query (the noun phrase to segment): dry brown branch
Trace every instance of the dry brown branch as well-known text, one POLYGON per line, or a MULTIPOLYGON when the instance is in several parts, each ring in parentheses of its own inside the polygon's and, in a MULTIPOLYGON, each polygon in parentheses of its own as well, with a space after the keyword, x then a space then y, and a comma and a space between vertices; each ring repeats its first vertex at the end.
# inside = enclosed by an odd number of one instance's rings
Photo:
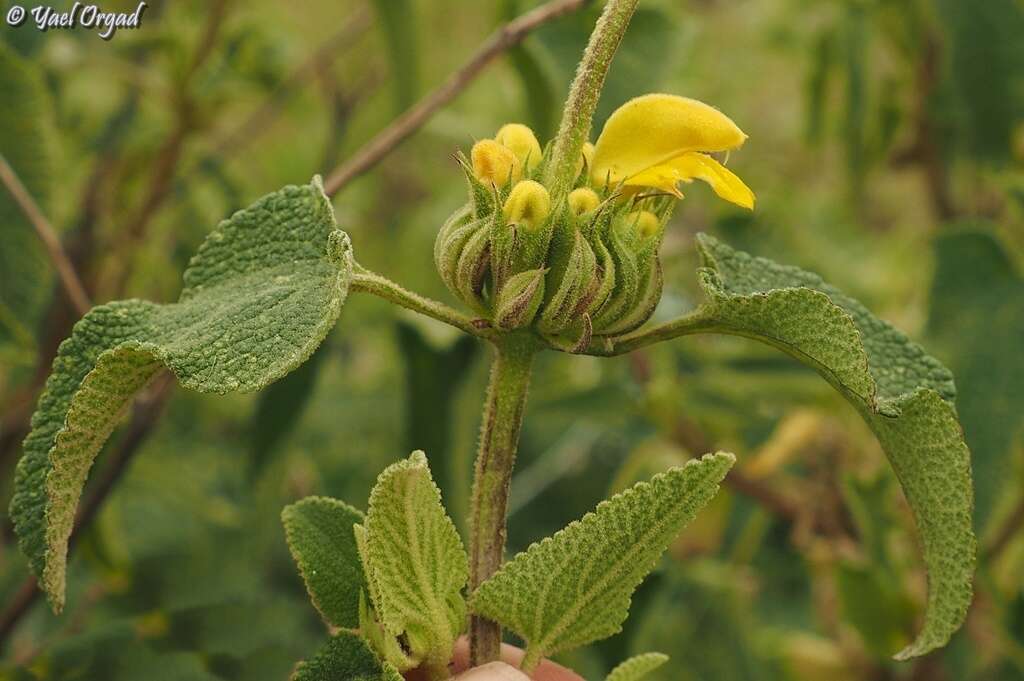
POLYGON ((80 315, 84 315, 92 306, 88 295, 54 229, 16 173, 4 157, 0 154, 0 178, 43 242, 48 255, 55 267, 62 285, 73 305, 80 315))

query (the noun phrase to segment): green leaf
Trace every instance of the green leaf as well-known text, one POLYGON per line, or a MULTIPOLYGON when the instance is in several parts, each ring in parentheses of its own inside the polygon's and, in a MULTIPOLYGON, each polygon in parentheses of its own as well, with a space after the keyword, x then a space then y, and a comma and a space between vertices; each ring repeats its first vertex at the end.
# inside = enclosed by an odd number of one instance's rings
POLYGON ((877 436, 896 473, 918 525, 930 585, 923 626, 915 642, 897 654, 897 659, 912 658, 944 645, 962 623, 971 600, 976 543, 971 524, 972 498, 970 453, 965 445, 953 403, 955 390, 951 373, 895 328, 872 315, 863 305, 827 284, 816 275, 735 250, 704 234, 697 241, 704 265, 698 275, 709 300, 699 313, 708 320, 710 330, 748 337, 768 343, 818 370, 859 412, 877 436))
POLYGON ((11 513, 21 546, 56 612, 63 607, 67 546, 76 508, 89 467, 136 392, 162 367, 168 368, 187 389, 217 393, 258 390, 305 362, 335 323, 347 293, 352 264, 348 238, 335 224, 332 208, 317 178, 308 186, 290 186, 265 197, 225 221, 206 239, 184 275, 185 287, 177 304, 158 304, 140 300, 117 301, 94 308, 74 328, 71 337, 62 344, 37 407, 17 470, 11 513))
POLYGON ((356 509, 338 500, 324 497, 308 497, 285 508, 282 513, 288 546, 298 566, 314 605, 328 623, 345 628, 359 627, 359 608, 360 594, 367 587, 353 529, 354 525, 363 521, 364 515, 356 509))
POLYGON ((446 666, 450 659, 456 638, 461 633, 465 617, 465 603, 461 592, 468 579, 468 558, 455 527, 442 506, 440 492, 432 480, 425 455, 418 450, 407 459, 391 465, 381 473, 371 494, 365 528, 365 561, 375 608, 386 631, 395 637, 405 634, 412 655, 430 666, 446 666))
POLYGON ((606 677, 606 681, 637 681, 645 676, 650 672, 666 663, 670 657, 661 653, 652 652, 634 656, 617 665, 606 677))
POLYGON ((655 564, 672 539, 717 492, 719 484, 735 460, 732 454, 719 452, 674 468, 599 504, 597 509, 521 553, 480 586, 472 596, 470 606, 475 613, 491 619, 514 631, 527 642, 524 669, 529 670, 543 657, 611 636, 621 630, 622 622, 626 619, 633 592, 655 564))
MULTIPOLYGON (((4 105, 0 109, 0 152, 44 212, 48 214, 53 168, 54 135, 49 97, 37 66, 19 56, 6 44, 0 44, 0 89, 4 94, 4 105)), ((31 339, 50 288, 50 272, 42 242, 6 188, 0 185, 0 238, 4 246, 0 249, 0 341, 14 339, 31 348, 34 344, 31 339)))
POLYGON ((292 681, 402 681, 401 675, 388 663, 380 661, 364 641, 356 635, 349 632, 340 632, 319 649, 313 658, 300 663, 292 677, 292 681))

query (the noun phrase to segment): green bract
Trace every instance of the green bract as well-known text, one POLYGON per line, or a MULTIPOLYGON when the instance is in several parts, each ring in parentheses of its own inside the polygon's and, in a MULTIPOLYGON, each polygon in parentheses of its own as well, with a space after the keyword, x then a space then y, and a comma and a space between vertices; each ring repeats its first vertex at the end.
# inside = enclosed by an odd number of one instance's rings
POLYGON ((56 611, 63 607, 67 545, 77 504, 90 465, 132 398, 160 368, 168 368, 185 387, 203 392, 257 391, 306 361, 334 324, 347 294, 353 264, 348 237, 336 227, 332 207, 316 178, 311 185, 287 187, 265 197, 221 223, 203 243, 184 276, 185 286, 178 303, 160 304, 139 300, 118 301, 94 308, 75 327, 71 337, 62 344, 33 419, 17 471, 11 514, 21 545, 56 611))

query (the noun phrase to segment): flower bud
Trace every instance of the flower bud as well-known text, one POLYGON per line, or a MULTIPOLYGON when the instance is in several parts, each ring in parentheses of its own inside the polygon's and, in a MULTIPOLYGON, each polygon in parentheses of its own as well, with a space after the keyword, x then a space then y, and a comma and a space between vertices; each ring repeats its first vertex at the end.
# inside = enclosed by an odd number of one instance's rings
POLYGON ((434 257, 436 269, 446 285, 455 295, 459 295, 457 280, 457 267, 463 251, 466 244, 473 234, 486 227, 482 220, 473 220, 467 206, 452 215, 442 227, 435 241, 434 250, 434 257))
POLYGON ((518 180, 521 175, 521 164, 515 154, 508 148, 493 140, 485 139, 476 143, 471 150, 471 161, 474 175, 483 182, 498 186, 503 186, 509 182, 518 180))
POLYGON ((534 180, 523 180, 515 185, 503 206, 503 214, 507 223, 522 225, 531 230, 536 230, 543 225, 550 213, 551 207, 550 195, 544 186, 534 180))
POLYGON ((624 334, 634 330, 646 322, 653 314, 661 298, 663 287, 663 277, 660 263, 657 258, 656 253, 652 252, 641 275, 640 287, 631 306, 624 315, 601 330, 602 334, 611 336, 624 334))
POLYGON ((542 332, 548 334, 559 334, 578 325, 581 317, 596 293, 599 283, 596 278, 597 260, 592 248, 589 243, 578 230, 573 229, 560 244, 554 244, 563 253, 556 253, 553 259, 551 272, 548 276, 552 294, 549 299, 545 301, 544 310, 539 320, 539 327, 542 332))
POLYGON ((534 170, 541 161, 543 153, 539 143, 532 130, 524 124, 510 123, 501 127, 495 136, 495 141, 512 151, 520 162, 521 166, 526 168, 528 172, 534 170))
POLYGON ((626 216, 626 221, 632 224, 639 235, 643 238, 647 238, 655 235, 661 227, 661 220, 652 212, 645 210, 639 210, 631 213, 626 216))
POLYGON ((523 271, 510 277, 498 293, 494 310, 494 324, 499 328, 512 330, 530 325, 536 315, 544 296, 544 281, 547 270, 541 269, 523 271))
POLYGON ((597 193, 588 187, 581 187, 572 191, 569 195, 568 200, 570 208, 575 216, 579 216, 595 209, 601 203, 597 193))
POLYGON ((486 225, 472 233, 461 248, 454 275, 455 292, 462 300, 474 310, 482 314, 486 314, 487 308, 483 295, 484 285, 490 267, 490 231, 486 225))

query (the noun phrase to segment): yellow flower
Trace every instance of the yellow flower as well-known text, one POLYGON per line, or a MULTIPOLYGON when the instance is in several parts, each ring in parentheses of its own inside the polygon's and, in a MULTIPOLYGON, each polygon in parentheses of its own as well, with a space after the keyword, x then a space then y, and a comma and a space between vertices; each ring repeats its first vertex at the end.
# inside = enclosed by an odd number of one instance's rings
POLYGON ((539 142, 531 129, 523 124, 509 123, 501 127, 495 135, 495 141, 511 150, 528 171, 532 171, 541 162, 543 154, 539 142))
POLYGON ((752 210, 755 199, 753 192, 734 174, 708 154, 736 149, 741 146, 747 137, 733 121, 713 107, 695 100, 667 94, 648 94, 626 102, 610 116, 596 144, 591 167, 591 178, 597 186, 622 185, 627 188, 652 187, 683 197, 676 185, 697 179, 707 182, 721 198, 752 210))

